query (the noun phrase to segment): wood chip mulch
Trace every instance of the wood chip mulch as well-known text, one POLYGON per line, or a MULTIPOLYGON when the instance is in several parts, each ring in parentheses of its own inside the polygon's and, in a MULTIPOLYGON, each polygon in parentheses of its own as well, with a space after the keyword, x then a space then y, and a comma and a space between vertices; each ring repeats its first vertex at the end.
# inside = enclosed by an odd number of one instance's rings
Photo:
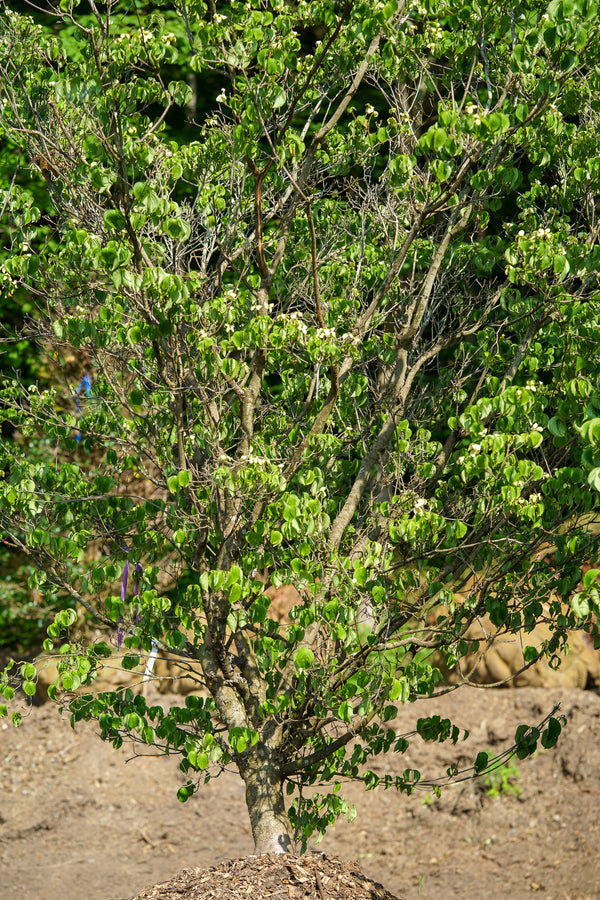
POLYGON ((276 855, 252 856, 228 861, 209 869, 185 869, 170 881, 144 889, 129 900, 402 900, 361 873, 357 864, 344 862, 336 858, 314 853, 300 857, 276 855))

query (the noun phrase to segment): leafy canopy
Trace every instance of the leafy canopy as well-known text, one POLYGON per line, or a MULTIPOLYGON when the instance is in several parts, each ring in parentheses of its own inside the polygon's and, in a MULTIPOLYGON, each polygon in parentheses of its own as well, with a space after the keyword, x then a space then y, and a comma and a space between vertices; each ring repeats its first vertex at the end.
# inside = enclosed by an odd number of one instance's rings
MULTIPOLYGON (((28 330, 57 373, 47 388, 5 380, 1 398, 18 436, 2 443, 1 521, 3 531, 37 566, 31 584, 70 598, 49 628, 45 649, 60 656, 56 693, 64 692, 74 720, 93 717, 116 747, 126 738, 178 752, 189 779, 179 798, 232 762, 244 779, 257 850, 306 840, 349 809, 338 793, 340 778, 361 778, 369 789, 381 781, 367 766, 376 754, 409 746, 390 726, 398 704, 437 694, 440 660, 450 666, 471 648, 462 635, 483 612, 508 632, 548 619, 554 634, 542 651, 527 649, 527 661, 556 654, 568 628, 589 624, 598 605, 594 574, 574 597, 583 562, 598 555, 591 529, 600 486, 599 305, 597 199, 600 184, 598 10, 596 2, 499 3, 303 2, 158 3, 151 16, 115 0, 101 9, 67 1, 51 29, 6 10, 0 22, 1 132, 42 171, 51 208, 50 224, 19 179, 3 191, 11 253, 2 268, 3 291, 26 291, 41 316, 28 330), (117 645, 124 668, 134 668, 157 647, 194 674, 204 691, 165 712, 130 690, 93 695, 94 672, 117 645), (272 618, 264 583, 296 585, 300 597, 284 627, 272 618), (192 83, 214 87, 211 112, 173 136, 170 125, 190 109, 192 83), (86 645, 69 638, 78 603, 108 628, 106 640, 86 645), (538 553, 544 543, 554 548, 553 568, 538 553), (325 794, 303 795, 308 785, 325 785, 325 794), (297 796, 286 813, 282 786, 297 796), (174 68, 196 78, 170 79, 174 68)), ((515 738, 519 757, 555 743, 561 727, 553 717, 541 728, 521 726, 515 738)), ((458 741, 459 729, 435 715, 416 724, 421 739, 458 741)), ((411 793, 421 774, 409 768, 393 786, 411 793)), ((35 690, 35 666, 21 668, 26 694, 35 690)), ((474 770, 490 765, 482 751, 474 770)))

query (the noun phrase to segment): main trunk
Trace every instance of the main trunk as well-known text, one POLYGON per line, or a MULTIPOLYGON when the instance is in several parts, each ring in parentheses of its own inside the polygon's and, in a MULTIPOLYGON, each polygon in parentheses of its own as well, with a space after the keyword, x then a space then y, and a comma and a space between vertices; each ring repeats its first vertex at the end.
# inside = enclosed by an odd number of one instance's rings
POLYGON ((246 803, 250 818, 256 854, 272 853, 291 853, 294 849, 293 835, 285 807, 283 792, 283 780, 275 753, 260 742, 252 748, 247 757, 238 763, 240 773, 246 785, 246 803))

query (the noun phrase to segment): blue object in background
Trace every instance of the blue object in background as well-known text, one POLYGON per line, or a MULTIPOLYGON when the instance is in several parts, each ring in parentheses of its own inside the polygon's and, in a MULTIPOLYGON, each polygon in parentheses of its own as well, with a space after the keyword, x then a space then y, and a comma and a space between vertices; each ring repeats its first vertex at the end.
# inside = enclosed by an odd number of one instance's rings
MULTIPOLYGON (((73 395, 73 400, 78 414, 82 415, 82 408, 78 398, 82 394, 86 397, 90 397, 92 384, 90 375, 84 374, 79 385, 76 389, 73 395)), ((76 439, 79 443, 82 438, 81 431, 76 435, 76 439)))

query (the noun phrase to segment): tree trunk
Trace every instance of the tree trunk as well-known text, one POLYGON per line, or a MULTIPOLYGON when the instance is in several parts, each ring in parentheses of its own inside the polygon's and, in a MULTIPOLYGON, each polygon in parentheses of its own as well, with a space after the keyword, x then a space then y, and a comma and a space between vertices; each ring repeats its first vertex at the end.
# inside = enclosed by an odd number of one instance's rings
POLYGON ((294 853, 294 842, 292 830, 285 808, 281 769, 273 751, 261 742, 251 749, 247 757, 238 763, 240 773, 246 785, 246 804, 250 818, 256 854, 277 853, 294 853))

